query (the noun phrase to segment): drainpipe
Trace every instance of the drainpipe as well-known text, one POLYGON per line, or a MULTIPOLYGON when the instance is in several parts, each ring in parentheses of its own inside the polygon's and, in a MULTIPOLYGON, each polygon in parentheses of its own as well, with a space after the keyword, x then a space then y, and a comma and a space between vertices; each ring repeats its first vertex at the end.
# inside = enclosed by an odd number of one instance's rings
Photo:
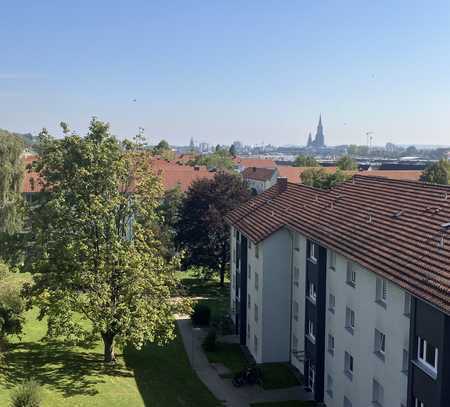
POLYGON ((293 310, 292 312, 293 303, 292 298, 293 300, 293 262, 294 238, 293 233, 292 231, 288 229, 288 231, 290 238, 290 252, 289 256, 290 268, 290 307, 289 330, 289 363, 293 364, 292 363, 292 351, 291 353, 292 345, 292 318, 293 310))

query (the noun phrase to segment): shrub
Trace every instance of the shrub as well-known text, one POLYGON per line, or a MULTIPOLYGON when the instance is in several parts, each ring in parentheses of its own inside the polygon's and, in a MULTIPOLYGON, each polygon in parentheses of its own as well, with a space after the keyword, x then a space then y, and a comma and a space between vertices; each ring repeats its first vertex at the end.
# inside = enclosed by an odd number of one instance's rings
POLYGON ((211 322, 211 326, 215 328, 217 332, 221 335, 229 335, 234 333, 233 324, 233 323, 229 315, 219 315, 221 316, 214 317, 212 321, 211 322))
POLYGON ((208 333, 204 340, 202 345, 204 350, 208 352, 211 352, 215 350, 217 345, 216 342, 217 337, 216 330, 212 327, 208 332, 208 333))
POLYGON ((202 326, 206 326, 209 325, 211 314, 211 310, 207 305, 199 303, 196 303, 193 308, 193 312, 191 316, 192 322, 196 325, 202 326))
POLYGON ((24 382, 13 392, 12 397, 11 407, 40 407, 41 403, 41 390, 39 384, 35 380, 31 379, 24 382))

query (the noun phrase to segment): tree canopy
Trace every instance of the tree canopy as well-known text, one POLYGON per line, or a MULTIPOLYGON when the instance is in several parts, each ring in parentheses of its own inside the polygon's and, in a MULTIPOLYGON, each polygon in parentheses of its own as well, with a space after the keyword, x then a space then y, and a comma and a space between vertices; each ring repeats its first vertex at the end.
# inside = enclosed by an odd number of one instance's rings
POLYGON ((421 176, 420 180, 424 182, 447 185, 449 184, 450 178, 450 162, 446 159, 442 159, 437 162, 431 164, 426 167, 421 176))
POLYGON ((319 163, 315 160, 315 158, 311 156, 310 156, 301 155, 297 156, 294 162, 293 166, 298 167, 319 167, 319 163))
POLYGON ((21 156, 24 148, 24 144, 18 137, 8 134, 0 133, 0 234, 11 234, 17 232, 22 227, 22 204, 23 204, 21 192, 24 169, 23 161, 21 156))
POLYGON ((303 184, 317 188, 324 189, 329 189, 347 180, 351 177, 342 172, 341 170, 337 169, 337 171, 333 173, 326 173, 323 168, 309 168, 302 172, 300 176, 303 184))
POLYGON ((177 280, 174 273, 178 265, 178 258, 168 262, 161 254, 161 243, 155 230, 160 220, 156 209, 162 197, 162 188, 159 178, 151 172, 148 155, 139 143, 125 142, 121 144, 110 134, 108 125, 94 118, 91 122, 88 133, 84 138, 74 134, 56 140, 44 130, 40 135, 41 155, 35 166, 45 179, 43 199, 31 209, 30 246, 24 269, 33 273, 33 283, 25 289, 29 299, 40 307, 40 317, 48 316, 48 337, 63 336, 76 340, 92 334, 100 335, 104 342, 104 362, 115 361, 114 345, 128 343, 138 348, 146 342, 164 343, 174 337, 173 313, 177 311, 184 312, 186 303, 171 299, 177 288, 177 280), (89 320, 92 331, 87 331, 80 319, 89 320))
POLYGON ((222 149, 219 147, 214 153, 208 154, 199 155, 195 157, 196 158, 188 163, 191 165, 202 165, 206 166, 211 169, 214 169, 219 171, 226 170, 232 170, 234 167, 234 163, 231 155, 228 150, 222 149))
POLYGON ((340 158, 336 163, 337 168, 344 171, 349 170, 356 170, 358 166, 357 165, 357 164, 350 156, 346 155, 340 158))
POLYGON ((180 217, 177 227, 177 244, 186 251, 184 266, 188 267, 193 265, 206 267, 219 272, 221 281, 223 285, 226 268, 229 263, 230 253, 229 228, 224 219, 225 214, 250 198, 250 194, 245 184, 240 176, 227 173, 217 173, 213 180, 203 179, 195 181, 188 190, 180 212, 180 217))

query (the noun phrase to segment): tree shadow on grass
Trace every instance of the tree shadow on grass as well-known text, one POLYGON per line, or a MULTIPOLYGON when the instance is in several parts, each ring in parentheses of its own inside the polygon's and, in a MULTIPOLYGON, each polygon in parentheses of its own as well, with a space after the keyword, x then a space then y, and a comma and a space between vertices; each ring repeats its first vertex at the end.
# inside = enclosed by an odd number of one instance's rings
POLYGON ((164 346, 158 346, 154 344, 147 344, 139 351, 130 346, 125 348, 123 354, 126 366, 133 371, 137 386, 145 405, 150 407, 164 407, 168 406, 177 407, 211 407, 221 405, 212 395, 200 381, 190 365, 178 332, 175 340, 164 346))
POLYGON ((121 366, 105 366, 102 361, 102 355, 92 352, 86 352, 61 343, 31 342, 9 344, 4 365, 0 377, 0 384, 10 388, 14 387, 24 380, 33 377, 40 383, 60 392, 66 397, 77 395, 94 395, 98 393, 96 385, 104 382, 104 376, 133 376, 121 366))

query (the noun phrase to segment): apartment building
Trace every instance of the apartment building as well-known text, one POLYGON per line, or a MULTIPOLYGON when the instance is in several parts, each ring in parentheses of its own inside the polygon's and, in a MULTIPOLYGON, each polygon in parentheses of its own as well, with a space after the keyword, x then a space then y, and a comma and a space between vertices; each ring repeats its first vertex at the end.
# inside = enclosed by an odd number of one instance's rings
POLYGON ((387 407, 450 407, 450 187, 356 175, 352 180, 329 191, 323 191, 279 179, 276 185, 229 214, 227 220, 231 227, 232 258, 231 267, 232 282, 230 304, 237 332, 257 363, 288 362, 302 373, 316 400, 330 407, 382 406, 387 407))

